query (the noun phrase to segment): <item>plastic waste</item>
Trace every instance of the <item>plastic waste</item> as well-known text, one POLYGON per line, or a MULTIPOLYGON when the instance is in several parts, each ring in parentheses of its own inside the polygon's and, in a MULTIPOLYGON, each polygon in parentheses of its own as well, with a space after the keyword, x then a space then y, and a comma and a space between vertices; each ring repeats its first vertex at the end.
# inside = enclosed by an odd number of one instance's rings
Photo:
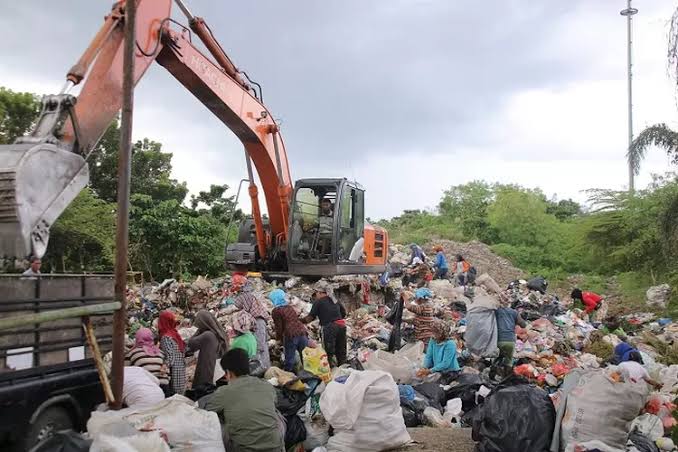
POLYGON ((430 406, 425 409, 423 414, 427 425, 433 427, 443 427, 448 424, 443 418, 443 416, 439 410, 430 406))
POLYGON ((547 451, 550 446, 556 416, 554 407, 547 393, 539 388, 525 383, 519 379, 509 378, 496 388, 486 399, 473 421, 472 438, 479 443, 475 446, 477 452, 502 452, 547 451), (513 386, 507 386, 515 383, 519 383, 513 386))
POLYGON ((656 444, 659 449, 665 451, 669 451, 674 450, 675 446, 676 447, 672 439, 664 437, 657 440, 656 439, 656 444))
POLYGON ((661 419, 654 414, 646 413, 634 419, 630 426, 630 431, 634 431, 634 430, 653 441, 655 441, 663 436, 664 430, 661 419))
POLYGON ((332 377, 331 370, 326 352, 322 347, 311 348, 307 347, 302 351, 304 366, 305 370, 319 377, 323 382, 327 383, 331 381, 332 377))

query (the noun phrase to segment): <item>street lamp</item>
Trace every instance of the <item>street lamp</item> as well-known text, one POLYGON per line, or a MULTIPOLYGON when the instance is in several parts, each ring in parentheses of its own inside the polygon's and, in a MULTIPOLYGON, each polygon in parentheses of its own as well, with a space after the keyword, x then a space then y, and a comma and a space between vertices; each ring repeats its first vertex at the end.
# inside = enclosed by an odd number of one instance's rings
MULTIPOLYGON (((628 91, 628 145, 627 152, 630 150, 633 139, 633 126, 632 103, 632 17, 638 13, 638 9, 631 7, 631 0, 627 0, 627 8, 619 12, 622 16, 626 16, 627 20, 627 51, 628 91)), ((629 192, 634 192, 634 169, 629 158, 628 164, 629 186, 629 192)))

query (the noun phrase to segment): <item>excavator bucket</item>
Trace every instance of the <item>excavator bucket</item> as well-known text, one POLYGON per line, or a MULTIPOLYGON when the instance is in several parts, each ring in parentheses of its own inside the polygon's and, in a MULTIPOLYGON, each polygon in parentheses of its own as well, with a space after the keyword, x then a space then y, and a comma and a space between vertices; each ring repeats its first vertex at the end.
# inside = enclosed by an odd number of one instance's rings
POLYGON ((23 144, 0 145, 0 257, 11 258, 24 258, 31 255, 42 257, 46 251, 51 226, 89 181, 88 165, 81 156, 52 144, 41 143, 35 144, 23 144))

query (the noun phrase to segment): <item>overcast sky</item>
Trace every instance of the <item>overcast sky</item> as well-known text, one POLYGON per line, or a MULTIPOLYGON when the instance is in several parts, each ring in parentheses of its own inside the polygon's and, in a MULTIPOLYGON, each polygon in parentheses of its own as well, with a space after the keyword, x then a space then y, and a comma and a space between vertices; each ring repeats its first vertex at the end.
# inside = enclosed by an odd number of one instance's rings
MULTIPOLYGON (((367 188, 367 214, 373 218, 392 217, 407 209, 435 208, 444 189, 476 179, 539 187, 548 195, 585 201, 585 188, 624 188, 627 183, 625 152, 627 138, 626 93, 626 21, 618 12, 625 7, 626 0, 360 0, 304 1, 256 0, 186 0, 193 13, 204 18, 237 65, 264 86, 265 103, 281 123, 293 178, 345 176, 357 180, 367 188)), ((212 183, 227 183, 233 187, 246 175, 243 148, 232 133, 158 64, 149 71, 136 90, 134 138, 146 137, 162 142, 166 151, 174 152, 174 176, 197 192, 212 183)), ((97 31, 112 2, 89 0, 27 0, 4 3, 0 23, 0 84, 14 90, 57 93, 66 73, 97 31)), ((633 5, 641 11, 634 19, 634 95, 636 131, 659 121, 678 127, 675 88, 666 73, 667 24, 678 0, 636 0, 633 5)), ((637 185, 646 186, 651 174, 668 169, 667 155, 656 150, 645 161, 637 185)), ((247 196, 242 196, 244 210, 250 210, 247 196)))

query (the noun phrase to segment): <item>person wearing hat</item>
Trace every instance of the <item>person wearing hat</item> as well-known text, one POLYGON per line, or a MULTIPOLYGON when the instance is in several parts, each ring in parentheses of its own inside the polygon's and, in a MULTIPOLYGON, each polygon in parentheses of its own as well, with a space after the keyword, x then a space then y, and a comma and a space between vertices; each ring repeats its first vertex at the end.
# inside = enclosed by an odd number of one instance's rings
POLYGON ((303 367, 303 351, 308 345, 308 334, 305 326, 292 306, 288 304, 286 293, 281 289, 275 289, 269 294, 269 298, 274 307, 272 314, 277 339, 283 343, 284 353, 285 359, 283 369, 290 372, 294 369, 296 354, 298 353, 303 367))
POLYGON ((447 260, 443 251, 443 247, 441 245, 437 245, 433 248, 436 253, 435 266, 436 270, 435 275, 435 279, 445 279, 447 275, 449 269, 448 265, 447 260))
MULTIPOLYGON (((430 301, 432 297, 432 292, 427 288, 418 288, 414 294, 415 302, 407 304, 406 309, 415 314, 414 324, 415 330, 415 336, 416 340, 421 341, 427 346, 430 340, 434 335, 433 331, 434 315, 434 309, 430 301)), ((411 298, 411 292, 403 292, 403 298, 408 302, 411 298)))
POLYGON ((422 369, 417 372, 417 376, 421 378, 435 372, 455 372, 461 370, 457 358, 457 346, 455 342, 449 338, 449 327, 441 320, 435 320, 432 326, 432 330, 434 335, 429 341, 422 369))
POLYGON ((325 281, 320 280, 315 286, 313 295, 314 299, 311 311, 303 320, 304 323, 309 323, 318 318, 321 326, 323 344, 331 366, 340 366, 346 362, 347 358, 347 345, 346 324, 345 319, 346 315, 346 311, 343 305, 334 298, 331 286, 325 281))

